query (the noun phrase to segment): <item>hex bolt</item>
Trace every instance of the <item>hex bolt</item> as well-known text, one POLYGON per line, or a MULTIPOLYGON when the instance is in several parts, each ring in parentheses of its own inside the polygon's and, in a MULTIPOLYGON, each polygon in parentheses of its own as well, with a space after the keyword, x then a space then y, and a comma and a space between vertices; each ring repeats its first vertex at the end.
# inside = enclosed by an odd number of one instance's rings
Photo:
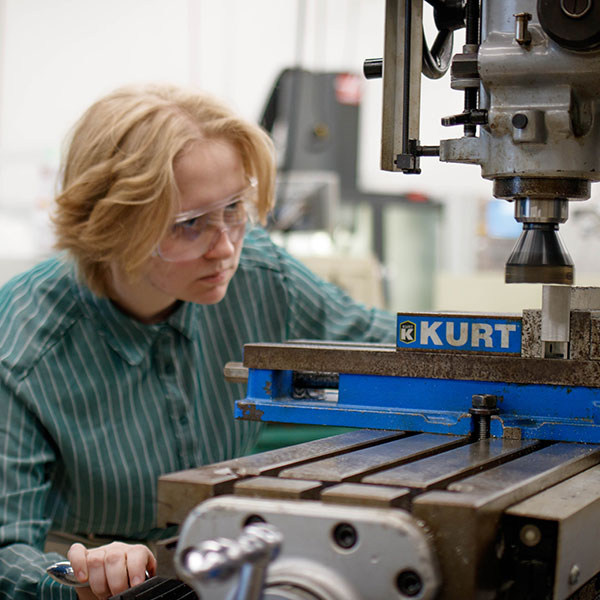
POLYGON ((472 404, 473 408, 484 409, 495 409, 497 405, 498 396, 491 394, 474 394, 472 397, 472 404))
POLYGON ((480 440, 489 439, 490 435, 490 424, 489 419, 479 417, 478 422, 478 432, 477 439, 480 440))
POLYGON ((497 406, 498 396, 491 394, 476 394, 472 396, 472 406, 469 411, 473 418, 473 435, 479 440, 489 439, 490 435, 490 426, 491 416, 499 413, 497 406))

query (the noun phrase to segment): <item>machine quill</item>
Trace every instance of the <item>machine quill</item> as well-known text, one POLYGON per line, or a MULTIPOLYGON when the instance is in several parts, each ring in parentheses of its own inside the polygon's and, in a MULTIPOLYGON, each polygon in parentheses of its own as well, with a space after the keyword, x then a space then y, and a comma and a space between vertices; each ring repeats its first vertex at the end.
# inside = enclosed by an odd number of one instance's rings
POLYGON ((587 200, 600 174, 600 0, 430 0, 439 34, 430 47, 423 34, 423 0, 386 0, 384 57, 364 63, 367 77, 383 76, 382 169, 417 175, 423 159, 479 165, 483 177, 492 181, 494 195, 512 203, 523 231, 506 263, 506 283, 543 283, 542 310, 525 310, 522 315, 399 313, 395 347, 303 342, 246 345, 243 365, 227 365, 226 376, 247 382, 247 397, 236 402, 237 419, 358 427, 362 430, 165 476, 159 481, 159 524, 182 524, 174 556, 175 572, 204 600, 221 598, 285 600, 450 599, 531 599, 598 598, 600 591, 600 289, 574 287, 575 266, 559 236, 559 226, 568 219, 569 202, 587 200), (462 136, 423 146, 419 132, 421 75, 440 79, 448 70, 451 88, 464 92, 464 112, 443 118, 443 125, 461 128, 462 136), (465 27, 465 45, 453 55, 453 33, 465 27))

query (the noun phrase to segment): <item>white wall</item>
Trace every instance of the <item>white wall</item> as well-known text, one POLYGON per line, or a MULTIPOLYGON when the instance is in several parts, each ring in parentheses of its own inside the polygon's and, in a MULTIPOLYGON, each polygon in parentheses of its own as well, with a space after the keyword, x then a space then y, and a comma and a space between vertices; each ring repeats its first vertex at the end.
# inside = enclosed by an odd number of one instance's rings
POLYGON ((3 24, 2 97, 0 120, 2 150, 11 153, 24 153, 54 151, 57 141, 64 135, 66 127, 98 96, 121 84, 152 79, 188 83, 190 76, 190 66, 186 0, 104 0, 100 2, 88 0, 5 0, 3 24))
POLYGON ((187 0, 104 0, 100 2, 88 0, 1 0, 0 5, 1 28, 0 100, 0 280, 49 252, 52 240, 47 219, 48 208, 52 198, 62 140, 74 122, 87 106, 104 93, 120 85, 149 80, 161 80, 187 84, 191 81, 190 37, 187 0))

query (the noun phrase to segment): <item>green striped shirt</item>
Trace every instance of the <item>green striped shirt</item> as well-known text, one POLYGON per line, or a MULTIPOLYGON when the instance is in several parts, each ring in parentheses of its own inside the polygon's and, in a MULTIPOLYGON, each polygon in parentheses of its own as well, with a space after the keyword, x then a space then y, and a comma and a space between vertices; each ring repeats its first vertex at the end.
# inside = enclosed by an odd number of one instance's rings
POLYGON ((259 424, 232 420, 234 400, 245 397, 244 385, 225 382, 222 373, 225 362, 242 359, 242 346, 249 341, 277 342, 291 338, 369 341, 393 341, 395 328, 393 315, 357 304, 335 287, 324 282, 274 244, 260 228, 248 232, 238 269, 223 300, 214 306, 183 303, 164 323, 145 325, 121 313, 109 300, 96 297, 76 279, 73 264, 55 257, 10 281, 0 292, 0 413, 6 416, 0 421, 0 598, 76 598, 74 591, 49 580, 43 569, 60 557, 42 552, 48 529, 118 538, 147 539, 161 535, 155 527, 156 481, 161 474, 244 455, 255 443, 259 424))

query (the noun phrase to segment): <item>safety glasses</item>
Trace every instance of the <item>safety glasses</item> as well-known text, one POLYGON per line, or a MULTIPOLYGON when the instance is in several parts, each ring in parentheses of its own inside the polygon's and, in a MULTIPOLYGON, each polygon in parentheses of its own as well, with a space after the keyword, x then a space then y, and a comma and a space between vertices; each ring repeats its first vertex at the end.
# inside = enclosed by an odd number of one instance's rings
POLYGON ((240 241, 244 236, 246 225, 252 218, 254 214, 257 180, 249 177, 249 185, 243 190, 210 206, 199 210, 187 211, 176 216, 173 224, 157 248, 157 253, 164 261, 175 262, 193 260, 202 256, 214 248, 223 232, 227 233, 229 240, 234 244, 240 241))

